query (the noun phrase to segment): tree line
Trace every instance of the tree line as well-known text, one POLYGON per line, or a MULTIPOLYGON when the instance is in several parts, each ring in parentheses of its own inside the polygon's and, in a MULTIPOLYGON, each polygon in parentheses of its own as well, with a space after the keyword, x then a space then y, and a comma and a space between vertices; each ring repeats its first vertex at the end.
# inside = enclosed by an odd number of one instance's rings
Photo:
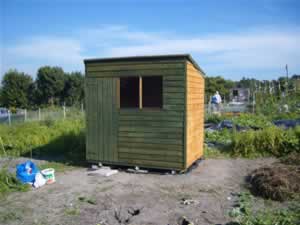
MULTIPOLYGON (((60 67, 43 66, 38 69, 35 81, 29 74, 15 70, 10 70, 4 74, 1 84, 0 93, 0 107, 2 106, 10 108, 32 108, 63 105, 70 106, 84 103, 84 75, 80 72, 75 72, 67 73, 60 67)), ((243 78, 239 81, 232 81, 219 76, 212 77, 208 76, 205 79, 205 88, 206 102, 218 90, 224 99, 229 99, 230 89, 234 87, 245 88, 249 88, 251 92, 270 92, 272 91, 278 95, 287 90, 300 89, 300 75, 294 75, 289 79, 286 77, 281 77, 276 80, 262 81, 254 79, 243 78)))
POLYGON ((4 74, 1 84, 2 84, 0 91, 0 106, 11 108, 32 108, 59 105, 63 105, 70 106, 82 103, 84 98, 84 75, 80 72, 76 72, 66 73, 62 68, 58 67, 43 66, 38 69, 35 80, 29 75, 23 72, 20 72, 16 70, 10 70, 4 74))

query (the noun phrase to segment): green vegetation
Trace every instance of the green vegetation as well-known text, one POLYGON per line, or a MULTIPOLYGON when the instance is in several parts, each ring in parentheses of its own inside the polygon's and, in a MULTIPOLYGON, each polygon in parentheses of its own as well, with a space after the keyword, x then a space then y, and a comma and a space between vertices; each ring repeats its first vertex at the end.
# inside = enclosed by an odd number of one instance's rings
POLYGON ((84 76, 79 72, 65 73, 61 67, 55 67, 45 66, 38 69, 35 82, 31 77, 31 76, 15 70, 9 70, 4 76, 2 80, 2 87, 0 90, 0 106, 4 106, 11 109, 12 113, 17 108, 33 108, 65 104, 69 106, 81 104, 83 102, 84 94, 84 76))
POLYGON ((296 127, 295 129, 290 129, 286 130, 273 126, 271 126, 264 129, 256 131, 251 130, 244 132, 236 133, 238 132, 233 132, 232 138, 232 142, 231 146, 233 155, 236 156, 250 157, 257 156, 274 155, 272 156, 280 157, 285 156, 292 152, 300 152, 300 127, 296 127))
POLYGON ((20 124, 13 126, 0 125, 0 134, 5 150, 0 152, 0 156, 6 154, 10 156, 31 156, 37 158, 43 158, 48 157, 47 159, 51 160, 51 158, 65 163, 77 165, 85 160, 85 154, 84 123, 82 119, 75 119, 71 120, 67 120, 35 122, 20 124))
POLYGON ((3 168, 0 171, 0 198, 6 197, 5 196, 5 195, 11 192, 20 191, 24 192, 29 190, 30 186, 26 184, 22 184, 16 177, 15 175, 8 172, 7 169, 3 168))
MULTIPOLYGON (((230 130, 226 129, 205 132, 205 139, 206 143, 210 143, 207 147, 205 153, 207 157, 219 157, 222 155, 226 156, 230 155, 236 157, 245 157, 249 158, 265 156, 283 157, 288 155, 293 152, 300 153, 300 126, 289 129, 283 129, 272 124, 272 120, 277 115, 268 116, 244 113, 239 116, 233 116, 235 117, 213 115, 206 118, 206 122, 211 122, 216 124, 223 120, 231 120, 235 126, 250 128, 255 128, 255 130, 251 129, 243 131, 238 131, 235 129, 230 130)), ((300 117, 298 113, 287 114, 293 118, 297 116, 300 117)), ((279 118, 278 114, 276 118, 279 118)))
POLYGON ((288 207, 284 209, 278 209, 274 210, 266 209, 258 209, 260 210, 255 209, 255 200, 250 193, 244 191, 239 197, 239 202, 238 207, 233 208, 229 213, 229 216, 233 218, 236 224, 241 225, 294 225, 298 223, 300 219, 300 206, 299 202, 295 202, 289 203, 288 207))

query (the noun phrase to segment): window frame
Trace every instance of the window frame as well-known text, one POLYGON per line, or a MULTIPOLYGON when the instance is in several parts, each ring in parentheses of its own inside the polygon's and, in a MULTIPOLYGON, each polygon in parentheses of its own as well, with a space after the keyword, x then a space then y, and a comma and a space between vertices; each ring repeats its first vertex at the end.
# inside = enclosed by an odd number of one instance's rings
POLYGON ((120 100, 121 102, 120 89, 120 84, 122 77, 118 77, 117 82, 117 107, 119 110, 130 111, 142 110, 149 111, 160 111, 164 109, 164 103, 163 99, 164 87, 163 83, 164 83, 162 75, 154 75, 150 76, 126 76, 127 78, 130 77, 138 77, 139 79, 139 107, 121 107, 120 100), (143 107, 143 77, 161 77, 162 84, 162 88, 161 103, 162 101, 161 107, 143 107))

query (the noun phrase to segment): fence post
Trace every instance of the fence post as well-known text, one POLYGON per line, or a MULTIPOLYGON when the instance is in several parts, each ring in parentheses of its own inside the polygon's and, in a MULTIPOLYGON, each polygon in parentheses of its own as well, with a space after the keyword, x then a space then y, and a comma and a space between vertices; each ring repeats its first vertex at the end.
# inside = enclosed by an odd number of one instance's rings
POLYGON ((27 119, 27 109, 25 109, 24 112, 24 120, 26 123, 27 119))
POLYGON ((40 122, 41 118, 41 110, 42 109, 38 108, 38 119, 40 122))
POLYGON ((65 120, 66 116, 66 108, 64 104, 63 106, 63 117, 65 120))
POLYGON ((81 104, 81 109, 82 115, 84 113, 83 104, 82 102, 81 104))
POLYGON ((8 123, 10 127, 11 124, 11 113, 9 109, 8 114, 8 123))

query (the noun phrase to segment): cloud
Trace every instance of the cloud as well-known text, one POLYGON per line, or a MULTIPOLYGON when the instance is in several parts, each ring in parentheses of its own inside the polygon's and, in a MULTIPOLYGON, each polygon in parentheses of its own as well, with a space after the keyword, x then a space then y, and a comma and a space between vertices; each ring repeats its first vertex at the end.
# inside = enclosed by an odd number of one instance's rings
MULTIPOLYGON (((24 39, 12 46, 8 46, 4 51, 6 61, 5 65, 18 66, 26 69, 36 67, 35 70, 40 66, 47 64, 52 65, 61 65, 66 71, 77 70, 83 70, 83 59, 94 57, 108 57, 142 55, 168 54, 191 53, 194 57, 209 75, 230 75, 235 73, 236 76, 241 76, 247 74, 264 74, 270 76, 279 75, 283 66, 287 63, 295 70, 299 72, 300 68, 298 62, 300 55, 300 46, 297 41, 300 40, 300 31, 299 27, 289 27, 285 29, 274 27, 263 27, 255 29, 250 29, 239 32, 218 33, 210 34, 201 34, 183 35, 172 31, 166 32, 155 31, 151 32, 131 29, 127 26, 117 25, 105 25, 99 27, 80 29, 73 32, 67 36, 35 36, 24 39)), ((258 77, 256 78, 266 79, 266 77, 258 77)))

